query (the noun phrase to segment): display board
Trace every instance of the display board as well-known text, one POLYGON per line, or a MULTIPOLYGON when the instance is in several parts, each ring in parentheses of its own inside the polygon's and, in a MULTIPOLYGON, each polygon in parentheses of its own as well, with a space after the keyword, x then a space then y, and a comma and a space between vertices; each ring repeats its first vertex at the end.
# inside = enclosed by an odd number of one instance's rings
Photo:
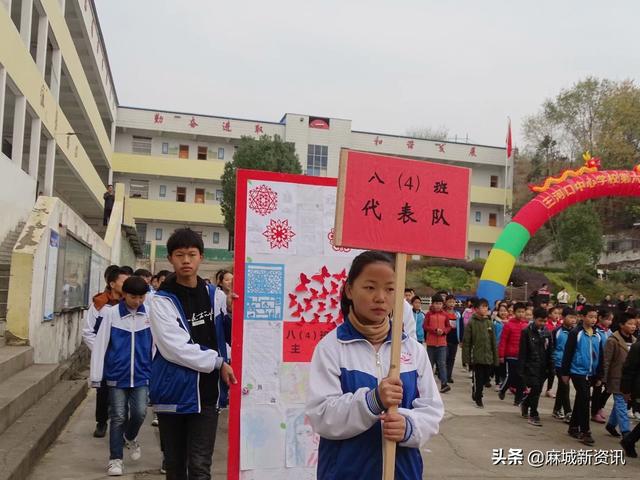
POLYGON ((313 351, 319 340, 343 321, 339 306, 339 296, 352 260, 360 251, 336 247, 334 241, 336 179, 243 170, 237 173, 235 245, 234 290, 240 295, 234 309, 232 340, 232 364, 240 385, 231 389, 230 409, 228 479, 293 480, 315 479, 319 439, 304 414, 310 362, 313 351))

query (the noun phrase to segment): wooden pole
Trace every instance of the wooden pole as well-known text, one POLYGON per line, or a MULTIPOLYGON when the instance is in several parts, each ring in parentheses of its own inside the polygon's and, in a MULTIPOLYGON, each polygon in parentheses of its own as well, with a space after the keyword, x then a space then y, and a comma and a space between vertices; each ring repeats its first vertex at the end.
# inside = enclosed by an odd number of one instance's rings
MULTIPOLYGON (((388 376, 390 378, 400 378, 400 362, 401 344, 403 329, 404 295, 407 255, 403 253, 396 253, 395 276, 395 298, 393 314, 390 365, 388 376)), ((390 441, 385 439, 383 447, 383 480, 394 480, 395 470, 396 442, 390 441)), ((398 410, 397 405, 388 409, 388 413, 396 413, 398 410)))

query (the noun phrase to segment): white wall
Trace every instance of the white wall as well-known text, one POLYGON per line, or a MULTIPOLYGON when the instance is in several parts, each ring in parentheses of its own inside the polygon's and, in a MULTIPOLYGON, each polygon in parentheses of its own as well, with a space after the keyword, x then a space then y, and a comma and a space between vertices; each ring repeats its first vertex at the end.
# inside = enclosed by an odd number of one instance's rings
POLYGON ((492 247, 492 245, 488 245, 484 243, 478 243, 468 242, 467 258, 471 260, 476 258, 475 254, 477 249, 479 252, 479 258, 487 259, 487 258, 492 247))
MULTIPOLYGON (((224 227, 218 227, 199 225, 191 225, 188 227, 196 231, 201 231, 205 248, 226 249, 228 248, 229 235, 227 231, 224 227), (219 233, 219 243, 213 243, 213 232, 219 233)), ((146 239, 146 243, 155 240, 158 245, 165 245, 167 240, 174 230, 186 227, 182 224, 159 222, 147 222, 146 239), (156 240, 156 229, 162 229, 162 239, 156 240)), ((137 223, 145 223, 142 220, 137 223)))
MULTIPOLYGON (((231 140, 209 141, 200 140, 196 141, 166 136, 153 136, 152 132, 138 134, 134 136, 152 137, 151 155, 172 158, 179 158, 179 145, 187 145, 189 148, 189 159, 197 160, 198 146, 207 147, 207 161, 219 159, 219 153, 223 153, 223 157, 219 160, 229 161, 233 158, 234 150, 234 145, 231 140), (164 143, 168 143, 168 153, 164 154, 162 149, 164 143), (225 152, 218 152, 221 147, 225 152)), ((134 134, 118 132, 116 135, 115 152, 133 153, 132 144, 134 134)))
POLYGON ((2 221, 0 221, 0 243, 10 231, 14 229, 20 221, 26 220, 31 211, 36 199, 36 180, 31 177, 2 153, 0 153, 0 210, 2 221))
POLYGON ((497 227, 504 227, 504 217, 501 206, 483 204, 471 203, 469 213, 469 224, 479 226, 489 226, 489 214, 492 213, 496 214, 497 223, 496 224, 497 227), (476 212, 481 212, 481 222, 476 221, 476 212))

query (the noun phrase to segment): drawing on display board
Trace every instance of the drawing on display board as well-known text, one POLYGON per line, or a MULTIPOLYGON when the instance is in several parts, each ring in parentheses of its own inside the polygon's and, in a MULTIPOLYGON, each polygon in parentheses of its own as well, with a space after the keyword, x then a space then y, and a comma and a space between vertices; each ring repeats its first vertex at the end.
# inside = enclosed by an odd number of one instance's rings
POLYGON ((245 298, 245 318, 249 320, 282 320, 283 310, 284 270, 284 266, 275 264, 246 264, 246 284, 247 286, 245 298))
POLYGON ((260 185, 249 190, 249 199, 248 204, 250 209, 259 215, 265 216, 273 212, 277 209, 278 201, 278 194, 269 187, 265 185, 260 185))
POLYGON ((290 225, 288 219, 282 220, 270 219, 270 221, 263 233, 269 244, 269 249, 288 249, 296 234, 290 225))
POLYGON ((278 404, 280 395, 280 381, 279 377, 281 360, 280 359, 280 344, 282 340, 282 321, 263 321, 255 322, 247 322, 244 331, 244 345, 243 352, 245 368, 242 378, 242 396, 244 404, 278 404), (264 345, 269 345, 274 348, 264 348, 264 345))
POLYGON ((275 406, 266 406, 255 406, 244 408, 241 413, 241 436, 242 440, 241 451, 241 468, 245 470, 265 468, 274 468, 282 466, 285 460, 286 423, 280 410, 275 406))
POLYGON ((299 363, 282 363, 280 366, 279 376, 280 384, 280 398, 283 404, 305 404, 307 399, 307 388, 309 380, 309 363, 303 362, 299 363))
POLYGON ((304 413, 304 409, 301 408, 297 409, 288 409, 286 413, 286 467, 313 467, 317 466, 318 456, 318 448, 320 439, 319 435, 315 433, 308 418, 304 413))

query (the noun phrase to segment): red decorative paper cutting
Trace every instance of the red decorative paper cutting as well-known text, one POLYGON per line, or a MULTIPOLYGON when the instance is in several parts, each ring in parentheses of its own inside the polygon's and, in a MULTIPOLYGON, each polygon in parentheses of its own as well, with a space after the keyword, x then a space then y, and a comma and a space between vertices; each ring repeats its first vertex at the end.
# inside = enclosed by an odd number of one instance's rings
POLYGON ((336 247, 334 242, 335 234, 335 228, 331 228, 331 229, 328 234, 327 237, 331 246, 334 251, 340 252, 347 253, 351 251, 351 248, 340 247, 336 247))
POLYGON ((268 240, 270 248, 273 249, 277 248, 279 249, 283 248, 288 249, 290 243, 295 235, 295 233, 289 224, 287 220, 279 220, 271 219, 269 224, 263 234, 268 240))
POLYGON ((262 216, 265 216, 275 211, 277 207, 278 194, 266 185, 262 184, 254 188, 250 189, 248 194, 249 198, 249 208, 256 213, 262 216))

